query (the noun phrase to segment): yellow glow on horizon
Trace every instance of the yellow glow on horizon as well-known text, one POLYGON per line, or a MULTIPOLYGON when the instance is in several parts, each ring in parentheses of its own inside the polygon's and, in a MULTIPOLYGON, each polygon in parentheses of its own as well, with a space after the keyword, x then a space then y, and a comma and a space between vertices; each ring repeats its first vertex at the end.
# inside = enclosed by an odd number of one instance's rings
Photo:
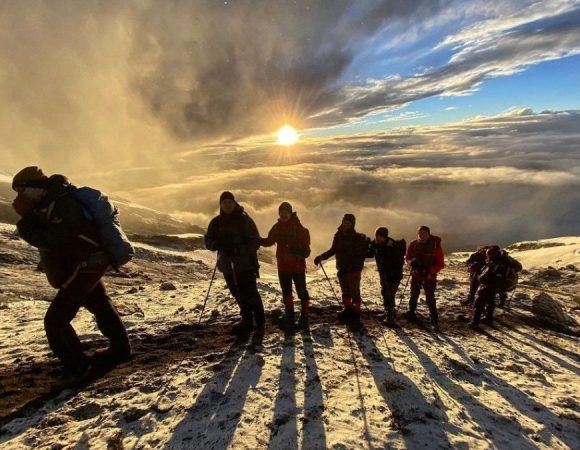
POLYGON ((277 135, 277 143, 280 145, 289 146, 294 144, 298 142, 299 138, 298 134, 294 128, 288 125, 285 125, 278 130, 277 135))

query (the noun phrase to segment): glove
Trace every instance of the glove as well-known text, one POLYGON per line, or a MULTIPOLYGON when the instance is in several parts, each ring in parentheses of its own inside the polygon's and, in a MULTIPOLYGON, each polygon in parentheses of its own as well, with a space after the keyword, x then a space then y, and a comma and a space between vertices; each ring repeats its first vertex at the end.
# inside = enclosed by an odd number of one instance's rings
POLYGON ((31 210, 33 206, 25 197, 20 194, 15 198, 15 199, 12 204, 13 208, 18 215, 22 217, 23 216, 29 211, 31 210))
POLYGON ((317 266, 319 266, 322 261, 322 260, 321 256, 316 256, 314 260, 314 264, 317 266))
POLYGON ((413 258, 411 261, 410 266, 413 271, 416 271, 418 266, 418 263, 416 258, 413 258))

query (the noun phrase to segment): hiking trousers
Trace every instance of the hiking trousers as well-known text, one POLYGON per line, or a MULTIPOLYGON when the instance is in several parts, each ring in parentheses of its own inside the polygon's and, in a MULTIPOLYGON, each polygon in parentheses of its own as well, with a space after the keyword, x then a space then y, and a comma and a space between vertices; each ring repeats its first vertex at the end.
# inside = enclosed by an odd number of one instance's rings
POLYGON ((387 314, 387 320, 394 320, 395 316, 395 300, 400 281, 387 281, 386 277, 382 274, 380 274, 381 292, 384 307, 387 314))
POLYGON ((474 307, 473 324, 479 324, 481 317, 485 311, 485 319, 492 322, 495 308, 495 297, 499 290, 500 289, 487 285, 481 285, 477 291, 475 301, 474 307))
POLYGON ((296 289, 297 296, 301 301, 302 311, 306 316, 308 313, 309 301, 310 299, 306 284, 306 276, 305 272, 283 272, 279 271, 278 274, 284 302, 286 309, 290 310, 294 310, 293 286, 293 282, 296 289))
POLYGON ((409 305, 409 313, 415 314, 420 293, 422 287, 424 290, 427 304, 429 309, 431 322, 434 324, 438 324, 438 313, 436 305, 435 293, 436 287, 436 280, 428 280, 422 281, 411 279, 411 287, 409 305))
POLYGON ((338 278, 341 289, 343 306, 348 309, 352 309, 355 313, 360 314, 361 308, 361 295, 360 291, 361 277, 361 272, 353 272, 345 273, 338 271, 338 278))
POLYGON ((250 325, 255 324, 259 328, 263 328, 265 324, 265 315, 262 300, 257 288, 257 275, 255 271, 246 271, 242 272, 225 273, 224 276, 226 283, 230 292, 235 299, 239 306, 242 320, 245 324, 250 325))
POLYGON ((87 365, 87 360, 81 348, 81 343, 79 338, 71 324, 81 307, 86 307, 95 317, 97 326, 103 335, 109 339, 111 350, 121 356, 130 356, 131 350, 129 339, 126 329, 101 280, 104 271, 92 273, 78 273, 74 279, 64 288, 60 289, 48 308, 44 320, 45 329, 49 345, 56 357, 60 359, 67 370, 73 372, 80 370, 87 365))

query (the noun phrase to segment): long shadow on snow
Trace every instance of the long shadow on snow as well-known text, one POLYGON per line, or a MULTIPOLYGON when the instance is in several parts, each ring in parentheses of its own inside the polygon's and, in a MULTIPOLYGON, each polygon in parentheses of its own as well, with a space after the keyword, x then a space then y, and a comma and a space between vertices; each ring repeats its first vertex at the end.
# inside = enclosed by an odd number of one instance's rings
MULTIPOLYGON (((353 333, 354 340, 364 358, 367 362, 377 389, 383 398, 392 416, 391 429, 401 433, 401 437, 407 448, 417 448, 421 447, 436 448, 450 448, 451 444, 445 432, 459 431, 450 425, 443 410, 435 407, 428 402, 420 390, 411 379, 396 370, 389 364, 389 360, 378 348, 371 337, 362 333, 353 333), (417 423, 427 427, 427 433, 413 433, 417 423)), ((374 448, 372 444, 372 437, 369 432, 368 440, 370 448, 374 448)), ((388 445, 388 442, 378 442, 379 448, 388 445)))

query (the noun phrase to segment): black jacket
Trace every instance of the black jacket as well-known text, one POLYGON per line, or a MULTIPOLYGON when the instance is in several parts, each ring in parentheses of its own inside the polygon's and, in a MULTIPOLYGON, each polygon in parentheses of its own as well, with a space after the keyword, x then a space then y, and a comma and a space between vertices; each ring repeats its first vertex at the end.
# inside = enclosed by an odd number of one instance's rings
POLYGON ((370 239, 365 235, 352 230, 346 234, 342 232, 340 226, 334 236, 331 248, 319 256, 324 260, 336 255, 336 267, 340 273, 349 273, 362 271, 365 259, 373 256, 370 252, 370 239))
POLYGON ((518 280, 518 274, 522 269, 522 265, 516 260, 503 251, 500 257, 494 261, 487 261, 481 272, 478 279, 481 284, 491 287, 506 290, 510 290, 514 288, 518 280))
POLYGON ((379 244, 374 241, 373 240, 371 248, 376 261, 378 271, 385 280, 389 282, 399 282, 403 276, 403 270, 405 251, 406 249, 404 243, 401 249, 392 238, 387 238, 387 241, 383 244, 379 244))
POLYGON ((257 253, 260 246, 260 236, 255 223, 239 204, 231 215, 227 215, 221 210, 220 214, 212 219, 208 227, 205 237, 205 244, 207 249, 218 252, 218 269, 223 273, 242 272, 253 271, 257 272, 259 267, 257 253))

